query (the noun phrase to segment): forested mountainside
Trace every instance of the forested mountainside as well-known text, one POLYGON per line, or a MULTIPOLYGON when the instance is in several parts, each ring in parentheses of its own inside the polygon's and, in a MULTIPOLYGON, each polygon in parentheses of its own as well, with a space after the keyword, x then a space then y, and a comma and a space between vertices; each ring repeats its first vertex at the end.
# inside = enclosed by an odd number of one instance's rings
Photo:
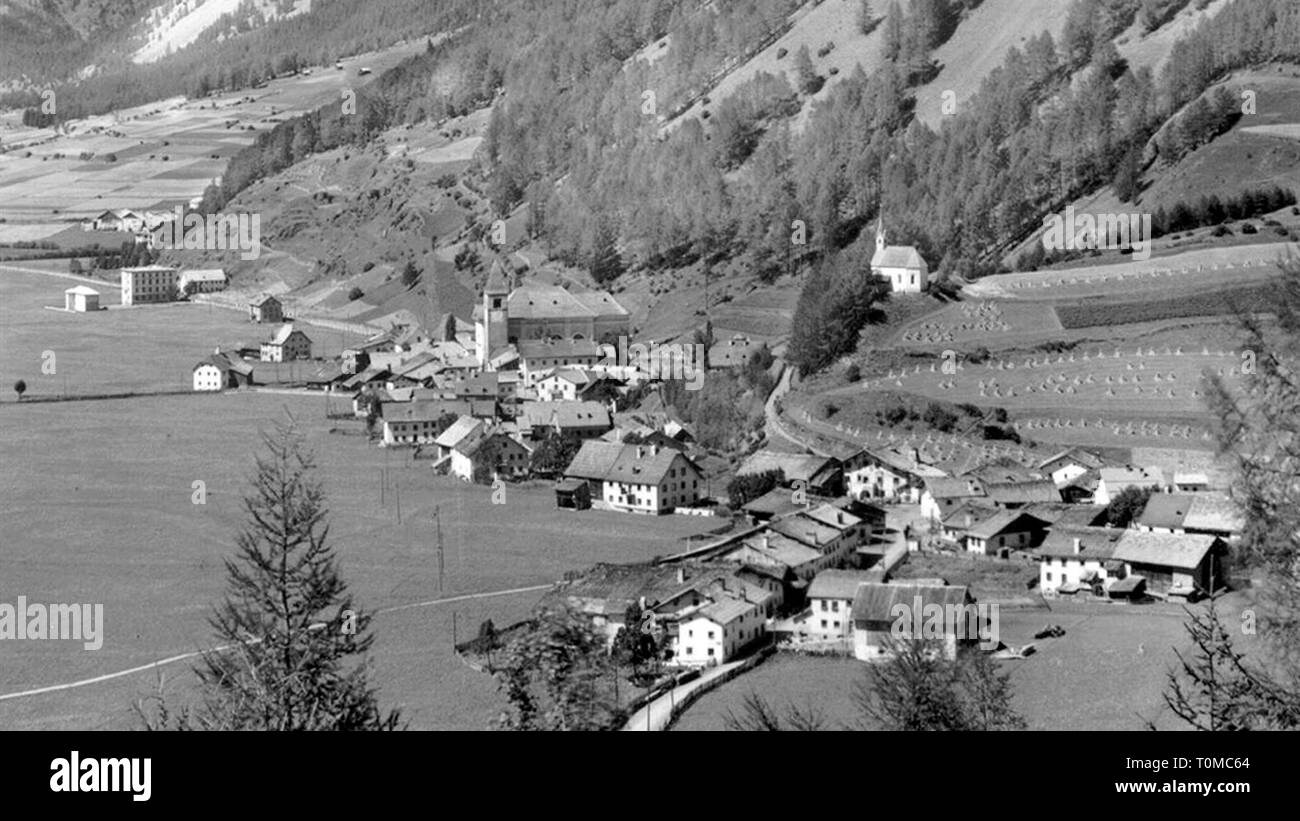
POLYGON ((1039 225, 1043 214, 1117 177, 1176 160, 1230 124, 1235 108, 1222 98, 1200 99, 1202 92, 1233 67, 1300 57, 1300 8, 1284 0, 1236 1, 1176 45, 1160 72, 1130 70, 1112 41, 1144 13, 1160 20, 1175 4, 1120 0, 1076 0, 1059 41, 1046 33, 1011 51, 978 92, 934 132, 913 120, 910 89, 927 76, 930 50, 954 31, 969 4, 938 0, 884 6, 888 63, 875 72, 856 71, 815 107, 808 127, 794 134, 783 117, 822 80, 803 61, 794 84, 782 76, 761 76, 718 106, 709 119, 665 132, 658 119, 694 95, 728 58, 779 29, 792 5, 784 0, 747 0, 722 6, 665 0, 653 2, 498 2, 489 26, 482 23, 381 78, 356 118, 329 107, 278 128, 235 159, 209 206, 218 206, 252 180, 313 151, 350 141, 363 141, 389 125, 456 114, 496 99, 481 170, 498 214, 527 202, 537 231, 557 255, 612 277, 628 264, 674 265, 707 255, 747 255, 758 270, 776 273, 789 264, 791 220, 804 219, 814 255, 845 248, 881 210, 892 238, 917 244, 942 272, 975 275, 993 268, 999 252, 1039 225), (652 61, 635 57, 639 48, 666 33, 668 54, 652 61))
POLYGON ((0 14, 0 79, 12 81, 24 76, 31 81, 0 96, 0 108, 29 107, 36 113, 42 89, 54 89, 59 100, 58 111, 40 124, 51 124, 135 106, 178 95, 202 96, 212 90, 245 88, 305 65, 327 65, 339 58, 378 49, 400 41, 449 30, 478 18, 488 4, 467 0, 314 0, 309 12, 254 27, 224 17, 189 46, 155 62, 140 65, 132 61, 133 42, 128 35, 155 0, 132 0, 133 16, 122 13, 112 36, 81 38, 61 23, 58 15, 35 15, 18 11, 0 14), (85 77, 75 76, 92 61, 95 69, 85 77))

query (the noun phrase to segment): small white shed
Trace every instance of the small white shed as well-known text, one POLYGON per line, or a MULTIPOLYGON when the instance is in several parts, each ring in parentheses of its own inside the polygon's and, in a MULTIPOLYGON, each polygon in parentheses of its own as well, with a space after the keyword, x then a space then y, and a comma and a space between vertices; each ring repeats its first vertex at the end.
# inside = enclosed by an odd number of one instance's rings
POLYGON ((65 309, 69 311, 84 312, 96 311, 100 310, 99 300, 100 293, 91 288, 83 285, 67 289, 65 293, 65 309))

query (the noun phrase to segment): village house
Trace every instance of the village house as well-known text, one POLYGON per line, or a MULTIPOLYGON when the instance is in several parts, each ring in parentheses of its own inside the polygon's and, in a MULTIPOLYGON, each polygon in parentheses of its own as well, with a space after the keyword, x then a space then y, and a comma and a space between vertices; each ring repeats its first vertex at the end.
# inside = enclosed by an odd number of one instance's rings
POLYGON ((773 520, 768 527, 771 531, 803 543, 817 550, 829 559, 832 567, 846 564, 854 554, 857 548, 869 543, 873 534, 873 527, 862 519, 840 508, 827 504, 811 510, 802 510, 773 520))
POLYGON ((520 435, 536 440, 543 439, 552 434, 565 435, 571 434, 582 439, 598 438, 612 428, 610 410, 600 402, 577 401, 573 402, 522 402, 517 419, 520 435))
POLYGON ((1200 534, 1169 534, 1126 529, 1116 544, 1113 558, 1124 563, 1127 577, 1142 577, 1147 592, 1165 596, 1191 599, 1214 592, 1224 584, 1223 560, 1227 554, 1227 543, 1215 536, 1200 534))
POLYGON ((148 303, 159 303, 175 301, 177 297, 177 268, 163 266, 152 265, 141 267, 120 269, 121 305, 126 306, 148 303))
POLYGON ((801 627, 801 633, 814 640, 846 639, 852 634, 852 606, 859 586, 864 583, 881 581, 881 574, 870 571, 830 569, 817 573, 806 593, 810 611, 801 627))
POLYGON ((145 229, 146 221, 144 216, 129 209, 116 209, 102 212, 82 225, 83 230, 110 231, 118 232, 137 233, 145 229))
POLYGON ((1133 487, 1144 489, 1149 488, 1158 492, 1164 490, 1166 485, 1163 473, 1159 468, 1136 468, 1129 466, 1113 468, 1102 468, 1093 500, 1094 505, 1109 505, 1114 498, 1126 489, 1133 487))
POLYGON ((531 452, 527 447, 501 431, 490 431, 478 437, 470 437, 451 447, 449 473, 468 482, 488 483, 498 479, 517 479, 528 475, 531 452))
POLYGON ((1080 590, 1105 590, 1113 581, 1124 576, 1123 563, 1114 560, 1115 545, 1125 531, 1121 528, 1058 526, 1053 528, 1037 552, 1040 561, 1039 588, 1044 594, 1071 594, 1080 590))
POLYGON ((799 488, 810 494, 829 497, 839 497, 843 491, 843 472, 841 463, 838 459, 807 454, 782 453, 768 450, 759 450, 749 456, 736 472, 737 476, 757 475, 778 470, 783 471, 785 487, 799 488))
POLYGON ((878 223, 876 239, 876 249, 870 264, 873 275, 888 281, 894 293, 922 293, 928 285, 929 266, 914 246, 891 246, 887 244, 882 215, 878 223))
POLYGON ((283 307, 280 301, 271 295, 264 295, 249 304, 249 320, 259 323, 282 323, 284 319, 283 307))
POLYGON ((936 522, 944 519, 960 506, 973 499, 985 499, 986 495, 982 483, 974 476, 965 476, 958 478, 933 478, 926 481, 926 485, 920 501, 922 515, 927 519, 936 522))
POLYGON ((223 269, 194 269, 182 272, 178 277, 177 287, 180 294, 185 295, 196 293, 211 293, 225 290, 229 281, 223 269))
POLYGON ((438 423, 444 423, 445 418, 459 403, 432 400, 428 401, 395 402, 382 404, 383 430, 383 443, 388 446, 433 444, 442 431, 438 423))
POLYGON ((280 326, 275 336, 261 344, 260 357, 262 362, 286 362, 296 360, 311 359, 312 343, 309 337, 303 331, 296 329, 291 323, 280 326))
POLYGON ((959 644, 978 641, 978 635, 971 635, 968 626, 975 601, 965 586, 950 586, 931 583, 905 582, 884 583, 868 582, 858 586, 852 605, 854 656, 862 662, 889 659, 896 640, 909 638, 924 639, 925 635, 915 636, 913 613, 919 603, 924 617, 926 607, 939 606, 945 614, 954 613, 958 618, 945 618, 940 629, 944 656, 955 660, 959 644))
POLYGON ((596 372, 577 369, 557 370, 538 380, 535 385, 538 398, 542 402, 565 401, 577 401, 590 389, 603 380, 602 376, 596 372))
POLYGON ((1039 463, 1038 470, 1051 479, 1058 488, 1064 487, 1090 471, 1097 471, 1105 465, 1105 460, 1091 452, 1078 447, 1072 447, 1058 453, 1039 463))
POLYGON ((910 504, 918 504, 928 481, 947 477, 943 471, 920 463, 916 453, 904 454, 892 449, 861 449, 844 460, 844 474, 847 493, 854 498, 862 500, 874 499, 895 500, 910 504))
POLYGON ((764 529, 722 541, 720 550, 715 555, 718 560, 763 567, 784 574, 788 573, 798 585, 793 584, 786 589, 786 601, 791 602, 802 600, 806 585, 820 571, 832 566, 832 559, 813 547, 770 530, 764 529))
POLYGON ((955 543, 965 551, 981 555, 992 555, 1004 549, 1027 550, 1040 542, 1048 526, 1047 522, 1023 512, 984 507, 976 504, 967 504, 957 509, 943 520, 943 534, 945 539, 955 543))
POLYGON ((587 339, 565 340, 548 340, 525 340, 517 344, 521 365, 521 371, 525 387, 533 387, 554 369, 590 366, 600 362, 606 355, 598 343, 587 339))
POLYGON ((680 451, 654 446, 623 444, 586 440, 565 471, 564 478, 586 480, 592 488, 592 498, 600 501, 610 509, 629 512, 656 514, 672 513, 676 508, 694 505, 702 496, 702 474, 699 468, 680 451))
POLYGON ((1217 536, 1226 540, 1237 539, 1245 528, 1245 519, 1239 508, 1226 495, 1212 492, 1198 493, 1156 493, 1151 495, 1143 511, 1135 519, 1134 526, 1141 531, 1180 535, 1184 533, 1192 533, 1217 536))
POLYGON ((213 355, 195 365, 192 372, 193 380, 193 390, 197 392, 210 391, 218 391, 252 384, 253 368, 236 355, 231 353, 223 353, 218 349, 213 355))
POLYGON ((702 606, 694 616, 680 621, 673 659, 679 664, 686 666, 703 666, 721 664, 731 661, 743 650, 763 638, 766 632, 765 618, 756 605, 743 600, 727 598, 702 606))
POLYGON ((100 293, 82 284, 65 290, 65 310, 73 312, 94 312, 100 310, 100 293))

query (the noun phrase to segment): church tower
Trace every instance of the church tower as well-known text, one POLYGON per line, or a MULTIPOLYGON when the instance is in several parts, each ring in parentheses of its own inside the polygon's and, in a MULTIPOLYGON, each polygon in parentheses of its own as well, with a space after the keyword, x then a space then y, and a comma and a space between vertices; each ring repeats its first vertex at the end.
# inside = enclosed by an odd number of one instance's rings
POLYGON ((884 251, 886 247, 886 238, 883 223, 883 213, 878 217, 878 222, 876 238, 876 247, 877 253, 884 251))
POLYGON ((485 370, 491 370, 490 359, 494 352, 508 344, 508 300, 510 288, 500 261, 494 261, 483 294, 483 314, 482 337, 479 341, 481 367, 485 370))

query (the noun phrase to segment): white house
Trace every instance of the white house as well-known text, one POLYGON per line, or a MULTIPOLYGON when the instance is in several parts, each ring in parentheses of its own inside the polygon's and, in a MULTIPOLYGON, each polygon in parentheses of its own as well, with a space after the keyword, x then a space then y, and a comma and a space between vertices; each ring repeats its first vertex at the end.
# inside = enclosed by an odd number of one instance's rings
POLYGON ((876 243, 876 250, 871 261, 871 267, 873 275, 889 280, 893 293, 921 293, 928 285, 928 265, 914 246, 887 246, 882 216, 878 224, 876 243))
POLYGON ((690 666, 722 664, 732 660, 738 652, 761 638, 765 632, 765 618, 757 605, 736 598, 725 598, 701 607, 694 617, 688 617, 680 621, 674 656, 677 663, 690 666))
POLYGON ((1038 464, 1038 470, 1051 478, 1058 487, 1063 487, 1091 471, 1101 469, 1105 463, 1100 457, 1088 451, 1075 447, 1060 452, 1038 464))
POLYGON ((851 497, 858 500, 877 499, 895 499, 906 503, 915 504, 919 502, 927 479, 946 477, 940 469, 920 464, 915 455, 908 455, 889 449, 864 449, 844 460, 843 467, 846 490, 851 497))
POLYGON ((261 344, 261 361, 268 362, 280 362, 311 358, 311 340, 306 334, 296 328, 290 323, 281 326, 273 338, 261 344))
POLYGON ((532 452, 524 445, 501 432, 497 431, 482 436, 466 439, 452 448, 449 473, 470 483, 478 479, 488 481, 497 478, 515 478, 527 473, 532 452))
POLYGON ((581 370, 566 369, 556 371, 547 376, 536 381, 536 388, 539 400, 543 402, 562 401, 577 401, 580 395, 595 383, 598 378, 595 374, 581 370))
POLYGON ((601 501, 610 509, 629 512, 656 514, 671 513, 676 507, 694 505, 703 495, 703 475, 698 466, 678 450, 657 445, 638 445, 589 440, 584 442, 565 472, 565 477, 586 480, 592 488, 592 499, 601 501))
POLYGON ((196 269, 184 271, 179 275, 177 287, 181 294, 198 293, 208 293, 222 291, 227 287, 228 278, 223 269, 196 269))
POLYGON ((1116 567, 1113 561, 1115 546, 1124 530, 1120 528, 1060 526, 1054 528, 1037 552, 1040 562, 1039 588, 1044 593, 1066 592, 1071 593, 1078 589, 1098 585, 1108 587, 1114 580, 1123 576, 1122 566, 1116 567))
POLYGON ((82 285, 65 290, 65 307, 66 311, 85 312, 100 311, 99 299, 101 295, 95 290, 82 285))
POLYGON ((832 569, 822 571, 815 576, 807 591, 810 612, 804 624, 803 630, 810 638, 822 640, 848 638, 852 632, 852 604, 859 586, 864 583, 881 581, 881 574, 868 571, 840 570, 832 569))
POLYGON ((218 349, 212 356, 198 363, 193 369, 193 390, 197 392, 219 391, 230 388, 251 384, 252 367, 234 353, 223 353, 218 349))

